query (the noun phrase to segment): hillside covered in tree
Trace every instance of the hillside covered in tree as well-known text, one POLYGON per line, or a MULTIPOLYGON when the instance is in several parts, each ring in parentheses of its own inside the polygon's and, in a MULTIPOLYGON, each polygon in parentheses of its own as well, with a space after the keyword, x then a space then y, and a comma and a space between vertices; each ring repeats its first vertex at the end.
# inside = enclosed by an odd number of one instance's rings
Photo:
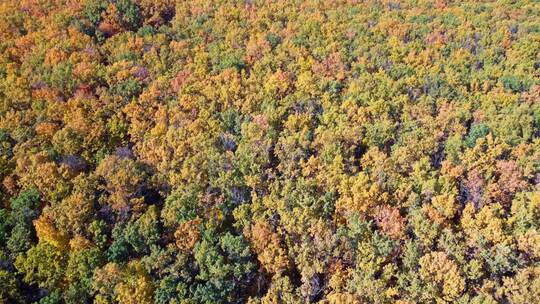
POLYGON ((345 0, 0 0, 0 303, 80 304, 315 303, 463 303, 540 303, 540 1, 530 0, 473 1, 436 0, 370 1, 345 0))

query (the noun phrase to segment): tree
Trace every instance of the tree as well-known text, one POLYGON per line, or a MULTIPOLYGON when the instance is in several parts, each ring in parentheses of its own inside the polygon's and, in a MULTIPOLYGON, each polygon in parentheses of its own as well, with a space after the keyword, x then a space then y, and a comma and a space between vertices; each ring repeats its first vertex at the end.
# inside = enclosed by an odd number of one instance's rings
POLYGON ((41 242, 28 250, 26 254, 18 256, 15 262, 15 268, 25 276, 23 278, 24 282, 31 284, 36 284, 42 288, 59 291, 64 281, 64 276, 67 259, 65 255, 58 249, 47 242, 41 242))
POLYGON ((15 198, 10 201, 10 205, 11 211, 7 220, 8 225, 11 227, 10 235, 7 240, 7 247, 14 257, 30 248, 35 238, 34 230, 32 228, 32 220, 38 216, 40 205, 40 194, 34 189, 32 189, 21 193, 15 198))
POLYGON ((465 288, 465 281, 461 276, 455 263, 443 252, 432 252, 422 257, 419 262, 420 268, 419 272, 422 279, 428 284, 436 284, 434 287, 437 294, 434 293, 435 299, 440 298, 447 301, 451 301, 457 299, 461 295, 465 288))

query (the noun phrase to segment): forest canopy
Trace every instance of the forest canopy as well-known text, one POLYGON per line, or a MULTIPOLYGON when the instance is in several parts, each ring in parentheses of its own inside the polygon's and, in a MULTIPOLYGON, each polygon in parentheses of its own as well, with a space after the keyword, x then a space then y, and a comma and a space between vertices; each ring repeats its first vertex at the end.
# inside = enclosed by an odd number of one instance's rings
POLYGON ((76 304, 315 303, 524 303, 540 303, 540 1, 530 0, 473 1, 428 0, 307 0, 0 0, 0 303, 76 304))

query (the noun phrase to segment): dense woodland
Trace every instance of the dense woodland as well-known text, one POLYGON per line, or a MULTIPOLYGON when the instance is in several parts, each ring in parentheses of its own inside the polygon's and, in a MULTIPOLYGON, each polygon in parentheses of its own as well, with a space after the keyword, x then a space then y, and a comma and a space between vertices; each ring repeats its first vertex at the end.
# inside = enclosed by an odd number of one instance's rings
POLYGON ((470 1, 240 0, 0 0, 0 303, 194 304, 199 303, 540 303, 540 2, 532 0, 470 1))

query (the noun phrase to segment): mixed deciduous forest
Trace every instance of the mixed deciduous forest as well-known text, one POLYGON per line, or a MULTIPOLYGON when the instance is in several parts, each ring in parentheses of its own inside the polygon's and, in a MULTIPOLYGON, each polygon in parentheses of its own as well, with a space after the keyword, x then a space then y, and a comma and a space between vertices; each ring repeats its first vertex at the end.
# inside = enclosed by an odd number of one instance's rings
POLYGON ((509 303, 540 304, 540 2, 532 0, 473 1, 242 0, 0 0, 0 303, 82 304, 309 303, 509 303))

